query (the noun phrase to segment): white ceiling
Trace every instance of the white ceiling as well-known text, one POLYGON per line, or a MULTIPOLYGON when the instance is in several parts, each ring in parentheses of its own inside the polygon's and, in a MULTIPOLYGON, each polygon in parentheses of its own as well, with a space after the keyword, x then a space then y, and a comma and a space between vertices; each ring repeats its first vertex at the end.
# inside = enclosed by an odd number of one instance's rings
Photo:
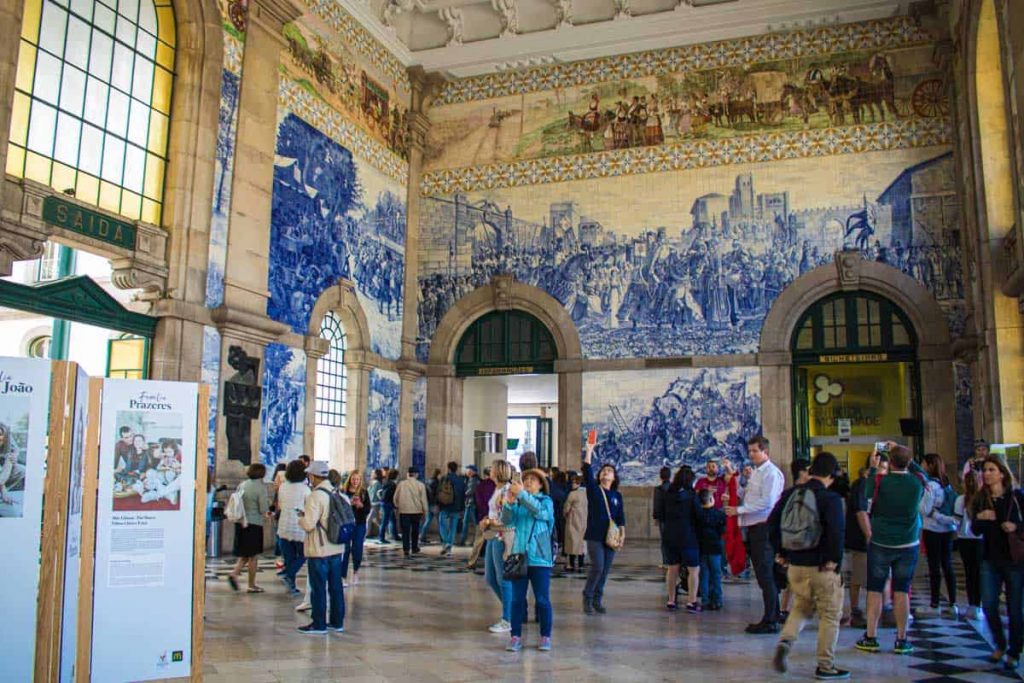
POLYGON ((427 72, 441 72, 452 77, 464 77, 555 62, 565 62, 631 52, 743 37, 794 28, 876 19, 907 13, 912 0, 337 0, 407 66, 422 66, 427 72))
POLYGON ((528 375, 502 376, 493 378, 505 384, 508 388, 508 404, 556 404, 558 399, 557 374, 547 374, 545 375, 528 375))

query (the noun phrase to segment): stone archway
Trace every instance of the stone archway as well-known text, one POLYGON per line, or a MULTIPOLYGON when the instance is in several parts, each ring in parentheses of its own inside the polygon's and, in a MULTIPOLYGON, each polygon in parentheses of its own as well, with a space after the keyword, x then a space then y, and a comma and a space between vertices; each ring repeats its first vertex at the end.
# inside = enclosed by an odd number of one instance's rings
POLYGON ((792 365, 791 344, 796 325, 804 312, 817 301, 831 294, 846 291, 866 291, 885 297, 901 308, 914 326, 918 339, 917 353, 922 395, 930 398, 922 404, 924 450, 940 453, 955 465, 957 454, 948 450, 956 443, 953 355, 946 315, 929 291, 920 283, 885 263, 864 260, 858 251, 836 252, 834 263, 820 266, 798 278, 782 291, 773 304, 762 327, 758 356, 761 378, 763 430, 770 440, 781 464, 787 464, 792 457, 794 438, 792 431, 793 398, 791 381, 792 365))
POLYGON ((578 332, 569 314, 559 302, 541 289, 516 281, 512 275, 498 275, 489 283, 464 296, 449 309, 438 326, 431 342, 427 371, 427 467, 435 467, 452 458, 461 462, 462 408, 462 379, 455 376, 454 358, 459 341, 472 322, 488 312, 514 309, 530 313, 551 331, 557 350, 555 369, 558 379, 558 451, 561 456, 579 452, 582 446, 582 380, 583 358, 578 332))
POLYGON ((366 316, 358 300, 354 283, 343 279, 320 295, 311 313, 304 349, 307 357, 306 370, 306 392, 303 430, 305 452, 312 453, 314 448, 317 362, 329 351, 328 341, 320 337, 321 323, 329 311, 338 315, 346 338, 345 365, 348 371, 346 427, 342 454, 331 453, 330 465, 339 470, 356 468, 362 469, 366 461, 369 390, 369 374, 372 366, 368 359, 371 339, 366 316), (354 462, 349 458, 343 458, 344 454, 354 456, 354 462))

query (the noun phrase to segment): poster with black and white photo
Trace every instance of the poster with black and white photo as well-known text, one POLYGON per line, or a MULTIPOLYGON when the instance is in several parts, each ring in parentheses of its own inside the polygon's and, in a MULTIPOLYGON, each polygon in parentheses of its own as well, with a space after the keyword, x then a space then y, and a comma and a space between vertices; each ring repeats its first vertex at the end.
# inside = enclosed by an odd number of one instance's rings
POLYGON ((0 545, 4 550, 3 616, 0 620, 0 681, 30 681, 33 677, 41 554, 40 535, 50 390, 51 363, 46 359, 0 358, 0 545))
POLYGON ((198 384, 188 383, 107 379, 103 382, 93 623, 92 670, 93 680, 147 680, 190 676, 191 665, 194 523, 198 384))
POLYGON ((62 616, 61 649, 59 674, 61 683, 70 683, 76 680, 75 671, 77 648, 77 628, 82 528, 82 510, 84 479, 86 423, 88 412, 88 399, 89 377, 80 367, 77 372, 72 420, 71 456, 66 515, 67 531, 65 549, 65 565, 62 616))

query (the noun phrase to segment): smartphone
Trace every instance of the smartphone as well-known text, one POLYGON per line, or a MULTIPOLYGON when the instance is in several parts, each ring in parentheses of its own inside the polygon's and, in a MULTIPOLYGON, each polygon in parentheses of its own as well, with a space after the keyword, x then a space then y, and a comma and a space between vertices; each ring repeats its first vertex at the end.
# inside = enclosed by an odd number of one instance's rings
POLYGON ((522 473, 515 469, 512 474, 512 481, 517 484, 522 484, 522 473))
POLYGON ((597 433, 596 429, 592 429, 588 431, 587 440, 588 445, 596 445, 597 441, 597 433))
POLYGON ((875 451, 878 453, 889 453, 889 443, 885 441, 875 442, 875 451))

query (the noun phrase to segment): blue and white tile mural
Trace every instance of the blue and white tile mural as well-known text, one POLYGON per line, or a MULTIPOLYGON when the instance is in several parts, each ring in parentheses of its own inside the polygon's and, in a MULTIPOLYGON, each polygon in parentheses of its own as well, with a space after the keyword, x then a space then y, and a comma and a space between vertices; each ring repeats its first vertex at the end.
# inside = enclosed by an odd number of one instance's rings
POLYGON ((208 446, 208 465, 211 469, 216 467, 216 424, 218 409, 221 337, 216 328, 209 326, 203 326, 203 343, 200 381, 210 386, 209 399, 209 410, 207 442, 208 446))
POLYGON ((267 346, 264 353, 263 392, 261 418, 260 460, 269 467, 294 459, 303 453, 303 437, 306 384, 306 357, 303 351, 275 343, 267 346))
POLYGON ((425 197, 422 210, 418 321, 420 333, 419 358, 427 360, 429 340, 446 312, 458 299, 503 272, 544 290, 565 307, 576 323, 587 358, 615 358, 755 352, 765 315, 780 291, 797 277, 831 260, 836 249, 859 249, 866 258, 887 263, 925 284, 947 312, 955 334, 964 317, 959 241, 960 219, 952 155, 943 148, 925 148, 584 180, 465 195, 425 197))
POLYGON ((226 261, 229 214, 230 210, 238 114, 239 90, 239 76, 224 68, 222 72, 222 82, 218 126, 210 234, 206 295, 206 306, 213 309, 223 303, 224 291, 224 272, 226 261))
POLYGON ((754 367, 736 368, 675 369, 585 373, 583 379, 583 416, 584 438, 590 429, 597 430, 598 443, 594 463, 610 462, 617 467, 622 484, 633 486, 657 484, 659 469, 664 466, 675 468, 685 464, 701 468, 709 458, 728 457, 738 464, 747 459, 746 439, 760 432, 761 416, 759 370, 754 367))
POLYGON ((415 381, 413 392, 413 408, 412 465, 419 469, 421 473, 425 473, 426 447, 426 422, 427 418, 426 401, 427 379, 422 377, 415 381))
POLYGON ((374 369, 369 374, 369 400, 367 426, 367 469, 371 471, 383 467, 394 468, 398 466, 399 452, 399 424, 401 385, 398 373, 374 369))
POLYGON ((287 112, 279 124, 275 165, 270 243, 268 315, 302 334, 307 332, 311 311, 320 295, 342 277, 353 281, 370 329, 372 351, 392 360, 401 356, 402 301, 406 216, 403 187, 353 157, 352 153, 295 115, 287 112))

